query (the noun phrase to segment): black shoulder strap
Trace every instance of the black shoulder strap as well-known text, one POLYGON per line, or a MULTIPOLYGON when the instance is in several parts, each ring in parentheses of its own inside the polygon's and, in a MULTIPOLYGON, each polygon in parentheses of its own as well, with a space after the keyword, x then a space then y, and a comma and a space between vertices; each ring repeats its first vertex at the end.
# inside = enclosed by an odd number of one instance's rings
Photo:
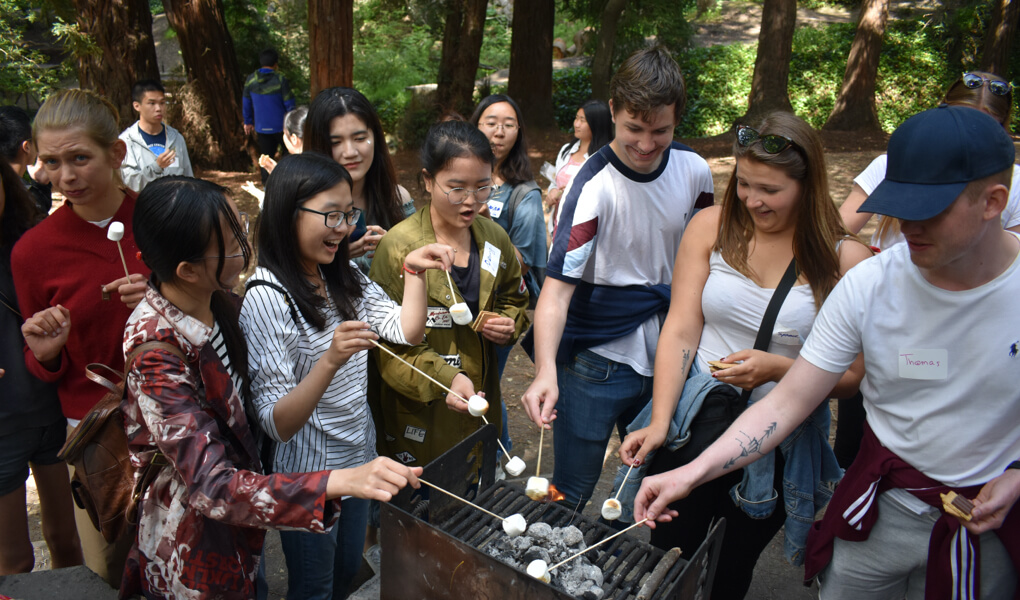
POLYGON ((525 196, 533 190, 540 189, 537 183, 533 181, 529 181, 516 185, 512 191, 509 199, 503 209, 507 216, 508 227, 512 225, 516 206, 522 201, 525 196))
MULTIPOLYGON (((773 294, 763 317, 754 345, 754 349, 767 352, 769 348, 776 320, 787 295, 792 288, 798 276, 795 257, 790 263, 779 284, 773 294)), ((745 403, 750 397, 752 390, 744 390, 741 397, 745 403)))
POLYGON ((259 286, 266 286, 271 288, 283 295, 287 304, 292 317, 296 325, 300 325, 300 322, 295 304, 291 300, 289 295, 283 287, 270 281, 259 279, 248 279, 245 284, 246 290, 259 286))

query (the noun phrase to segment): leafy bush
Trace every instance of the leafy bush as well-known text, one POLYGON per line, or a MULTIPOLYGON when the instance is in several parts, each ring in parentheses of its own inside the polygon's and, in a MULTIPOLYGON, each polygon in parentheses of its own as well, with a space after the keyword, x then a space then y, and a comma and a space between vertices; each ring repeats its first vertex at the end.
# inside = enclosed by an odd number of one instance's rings
MULTIPOLYGON (((0 0, 0 83, 0 98, 3 103, 13 103, 23 96, 40 100, 56 87, 60 76, 60 70, 51 66, 47 57, 30 41, 27 33, 31 31, 34 39, 46 34, 45 28, 39 21, 40 10, 31 2, 24 0, 0 0)), ((21 105, 33 104, 24 100, 21 105)))
POLYGON ((677 129, 678 137, 700 137, 720 134, 728 130, 735 119, 744 114, 747 104, 757 44, 734 44, 727 46, 715 46, 704 48, 693 48, 677 57, 687 86, 687 108, 677 129))
POLYGON ((553 85, 552 98, 556 122, 560 129, 566 132, 571 130, 574 118, 579 107, 592 97, 590 80, 591 74, 588 66, 572 69, 553 72, 553 85))

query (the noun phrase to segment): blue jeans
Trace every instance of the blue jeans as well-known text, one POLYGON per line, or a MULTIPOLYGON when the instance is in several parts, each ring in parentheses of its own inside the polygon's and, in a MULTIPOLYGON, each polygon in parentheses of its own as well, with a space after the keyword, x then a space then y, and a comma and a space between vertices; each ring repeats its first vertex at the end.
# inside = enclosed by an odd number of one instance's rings
MULTIPOLYGON (((500 435, 500 441, 508 452, 512 451, 512 441, 509 434, 508 421, 508 416, 505 399, 501 399, 502 423, 502 429, 500 435)), ((515 345, 504 346, 496 345, 498 373, 500 381, 502 381, 503 373, 510 354, 515 345)), ((498 454, 503 454, 500 450, 498 454)))
POLYGON ((605 452, 615 425, 622 439, 626 433, 625 426, 632 421, 652 397, 652 377, 641 376, 628 365, 610 360, 586 349, 575 355, 571 363, 557 366, 559 393, 554 431, 555 468, 553 483, 565 496, 565 502, 581 508, 589 500, 602 472, 605 452))
POLYGON ((369 511, 369 500, 356 498, 342 500, 339 520, 330 531, 322 534, 299 531, 281 531, 280 536, 288 571, 288 600, 315 600, 342 599, 348 596, 351 583, 360 569, 369 511))

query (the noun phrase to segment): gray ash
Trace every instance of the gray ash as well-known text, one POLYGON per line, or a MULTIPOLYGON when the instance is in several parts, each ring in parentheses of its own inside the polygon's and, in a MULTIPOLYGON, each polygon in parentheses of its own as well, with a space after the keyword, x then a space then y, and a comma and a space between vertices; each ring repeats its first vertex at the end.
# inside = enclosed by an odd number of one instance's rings
MULTIPOLYGON (((581 531, 573 526, 554 528, 542 521, 530 525, 525 534, 512 539, 504 533, 488 544, 483 550, 489 555, 524 572, 529 563, 538 559, 544 560, 550 567, 576 554, 587 547, 581 531)), ((587 555, 583 555, 559 567, 551 573, 551 585, 574 597, 589 600, 602 600, 604 593, 602 586, 604 577, 601 569, 590 562, 587 555)))

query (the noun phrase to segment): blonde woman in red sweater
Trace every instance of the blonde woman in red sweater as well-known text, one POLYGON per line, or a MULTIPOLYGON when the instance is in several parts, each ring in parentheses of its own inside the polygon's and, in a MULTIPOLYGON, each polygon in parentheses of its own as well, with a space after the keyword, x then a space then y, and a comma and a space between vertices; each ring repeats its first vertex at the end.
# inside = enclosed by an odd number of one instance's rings
MULTIPOLYGON (((27 318, 22 330, 26 342, 25 359, 28 370, 42 381, 57 382, 60 405, 72 428, 104 394, 105 389, 86 380, 85 365, 96 361, 117 370, 123 370, 122 334, 128 317, 143 295, 149 271, 139 259, 131 227, 135 197, 123 187, 118 171, 127 149, 120 139, 117 110, 102 97, 84 90, 60 90, 49 97, 37 113, 32 132, 45 171, 66 201, 50 216, 23 236, 14 247, 11 261, 16 293, 22 313, 27 318), (116 243, 107 239, 107 230, 112 222, 122 223, 125 231, 121 242, 130 276, 126 275, 116 243)), ((131 538, 108 545, 82 510, 76 508, 76 523, 87 565, 115 587, 119 585, 131 538)))

